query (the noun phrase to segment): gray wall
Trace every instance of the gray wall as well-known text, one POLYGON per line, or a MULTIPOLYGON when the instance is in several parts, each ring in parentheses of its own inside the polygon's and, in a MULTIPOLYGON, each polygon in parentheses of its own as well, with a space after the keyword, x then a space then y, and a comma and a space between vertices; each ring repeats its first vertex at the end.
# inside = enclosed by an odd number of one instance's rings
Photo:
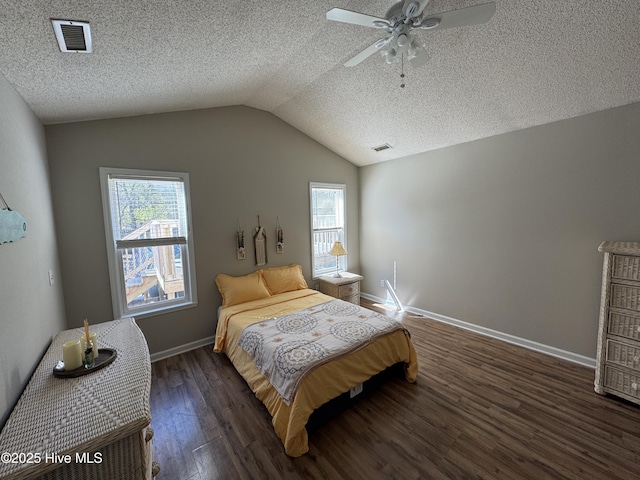
POLYGON ((397 261, 398 297, 408 305, 586 356, 595 357, 602 260, 596 248, 604 240, 640 241, 640 103, 425 153, 360 169, 361 258, 365 292, 384 297, 378 280, 392 278, 393 260, 397 261))
POLYGON ((59 267, 45 145, 44 129, 33 113, 0 73, 0 192, 10 207, 23 215, 28 223, 27 237, 18 241, 0 245, 0 425, 2 426, 54 335, 66 327, 61 282, 56 282, 53 287, 49 286, 48 270, 52 270, 55 275, 59 275, 59 267))
POLYGON ((311 286, 309 181, 347 183, 349 268, 358 272, 358 173, 356 167, 271 114, 247 107, 222 108, 48 126, 46 131, 61 261, 69 326, 80 326, 85 317, 92 323, 112 320, 112 314, 98 168, 102 166, 178 171, 190 173, 192 212, 199 305, 194 308, 138 320, 147 338, 151 352, 155 353, 214 335, 215 313, 221 299, 213 281, 218 272, 236 275, 254 272, 253 249, 250 242, 246 261, 236 261, 235 246, 236 223, 239 216, 246 235, 249 239, 260 213, 262 225, 267 228, 269 267, 299 262, 311 286), (280 220, 285 236, 285 254, 275 254, 276 215, 280 220))

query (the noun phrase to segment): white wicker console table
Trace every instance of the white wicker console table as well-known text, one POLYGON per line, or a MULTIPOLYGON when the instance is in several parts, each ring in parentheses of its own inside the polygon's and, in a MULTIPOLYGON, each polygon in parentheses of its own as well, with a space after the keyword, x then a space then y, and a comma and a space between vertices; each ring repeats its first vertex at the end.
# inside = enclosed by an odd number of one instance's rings
POLYGON ((50 480, 74 479, 91 480, 150 480, 160 468, 153 461, 151 439, 153 433, 149 426, 151 418, 149 401, 151 380, 150 358, 145 338, 133 319, 122 319, 91 326, 91 331, 96 333, 99 347, 115 349, 118 355, 113 363, 92 373, 75 378, 56 378, 52 371, 58 360, 62 360, 62 346, 66 341, 79 339, 83 332, 82 328, 63 331, 55 337, 37 368, 0 434, 0 453, 4 454, 0 466, 0 478, 4 480, 23 480, 27 479, 50 480))

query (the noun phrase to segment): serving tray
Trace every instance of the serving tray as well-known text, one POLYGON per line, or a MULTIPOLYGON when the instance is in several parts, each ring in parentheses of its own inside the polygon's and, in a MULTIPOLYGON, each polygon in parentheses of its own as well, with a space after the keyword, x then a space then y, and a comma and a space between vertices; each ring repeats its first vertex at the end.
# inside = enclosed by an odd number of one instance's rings
POLYGON ((95 359, 94 366, 90 368, 86 368, 82 366, 76 369, 70 370, 59 369, 58 366, 54 367, 53 372, 54 376, 61 378, 73 378, 85 375, 105 367, 113 362, 117 356, 117 350, 106 348, 100 348, 98 357, 95 359))

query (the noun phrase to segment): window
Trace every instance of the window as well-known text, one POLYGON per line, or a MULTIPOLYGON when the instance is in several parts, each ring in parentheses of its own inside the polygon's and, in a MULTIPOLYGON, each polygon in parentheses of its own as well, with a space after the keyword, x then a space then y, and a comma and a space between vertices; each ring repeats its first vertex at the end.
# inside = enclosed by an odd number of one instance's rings
MULTIPOLYGON (((312 247, 312 270, 314 278, 323 275, 335 272, 336 268, 336 257, 328 253, 331 249, 335 241, 341 241, 347 251, 345 211, 346 185, 330 184, 310 183, 311 211, 312 247)), ((346 256, 339 256, 338 260, 340 270, 346 270, 347 266, 346 256)))
POLYGON ((188 173, 163 172, 105 168, 100 168, 100 174, 114 315, 121 317, 146 314, 197 305, 193 246, 191 230, 189 180, 188 173))

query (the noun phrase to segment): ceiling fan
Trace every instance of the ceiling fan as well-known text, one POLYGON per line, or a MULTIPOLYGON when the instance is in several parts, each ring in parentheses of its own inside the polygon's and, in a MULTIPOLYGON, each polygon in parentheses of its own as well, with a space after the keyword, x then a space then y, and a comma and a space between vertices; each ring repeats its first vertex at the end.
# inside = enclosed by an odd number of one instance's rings
POLYGON ((353 67, 384 47, 388 47, 383 53, 387 63, 395 63, 406 53, 412 66, 418 67, 428 62, 429 57, 419 37, 412 32, 416 30, 437 30, 485 23, 492 17, 496 10, 495 2, 491 2, 457 10, 425 16, 423 12, 429 0, 401 0, 391 6, 383 18, 368 15, 339 8, 334 8, 327 12, 326 17, 329 20, 381 29, 387 32, 388 36, 379 40, 346 62, 344 66, 353 67))

